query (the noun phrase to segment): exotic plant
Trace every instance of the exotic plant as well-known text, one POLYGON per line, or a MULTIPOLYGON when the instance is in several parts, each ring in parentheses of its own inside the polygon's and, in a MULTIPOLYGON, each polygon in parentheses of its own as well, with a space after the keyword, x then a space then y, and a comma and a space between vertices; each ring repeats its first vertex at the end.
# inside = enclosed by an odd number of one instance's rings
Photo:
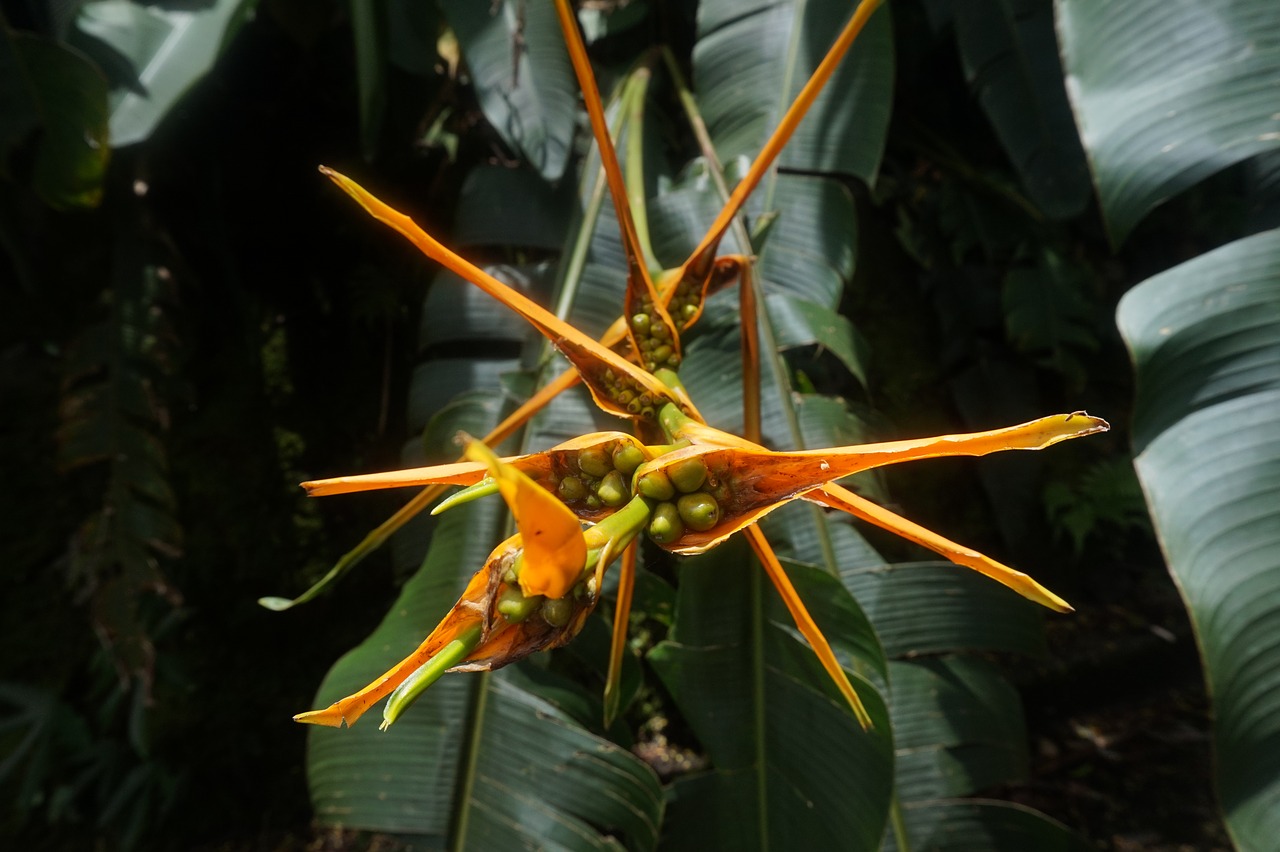
MULTIPOLYGON (((880 3, 862 1, 685 261, 665 270, 655 258, 647 222, 639 135, 628 140, 626 173, 619 163, 581 35, 567 0, 557 0, 555 8, 586 108, 620 226, 626 278, 621 314, 598 341, 451 250, 349 178, 325 167, 321 170, 372 214, 446 269, 500 301, 534 327, 572 365, 480 440, 464 437, 465 458, 457 463, 305 483, 314 496, 389 487, 431 485, 390 523, 393 528, 440 496, 447 485, 464 488, 434 508, 437 513, 498 492, 512 512, 517 532, 496 546, 467 583, 460 598, 418 648, 368 685, 323 709, 300 714, 297 721, 330 726, 351 725, 376 702, 388 697, 382 727, 392 724, 446 671, 494 670, 540 650, 562 646, 583 631, 605 592, 606 571, 615 560, 620 563, 604 694, 604 726, 610 728, 623 705, 629 616, 637 574, 638 541, 643 537, 673 555, 711 552, 740 531, 776 589, 792 621, 847 705, 847 711, 873 737, 887 736, 889 717, 877 696, 887 673, 880 648, 829 642, 759 522, 791 502, 807 501, 887 529, 993 579, 1051 610, 1068 611, 1070 605, 1028 576, 903 518, 836 481, 883 465, 942 456, 977 456, 1008 449, 1037 449, 1109 428, 1103 420, 1077 411, 1001 429, 923 439, 786 451, 767 449, 761 414, 761 330, 777 386, 776 351, 749 233, 735 221, 880 3), (737 287, 742 383, 742 438, 708 424, 678 375, 686 356, 688 335, 717 291, 737 287), (489 449, 515 433, 560 393, 581 382, 601 411, 630 422, 632 431, 587 432, 547 449, 502 458, 489 449), (739 251, 717 256, 722 240, 732 227, 739 251)), ((649 792, 640 792, 629 818, 544 788, 551 809, 621 833, 641 847, 653 843, 662 809, 649 792)), ((685 648, 671 648, 653 659, 673 693, 682 679, 715 671, 681 654, 696 645, 716 655, 713 637, 677 629, 685 648)), ((621 111, 642 109, 650 68, 642 64, 622 86, 621 111)), ((732 772, 732 760, 705 719, 690 721, 720 771, 732 772)), ((649 786, 622 757, 611 755, 607 786, 629 772, 637 789, 649 786)), ((886 776, 885 741, 866 745, 867 771, 886 776)), ((788 830, 786 820, 769 821, 765 807, 756 827, 762 840, 788 830)), ((852 818, 863 845, 875 843, 884 825, 852 818)), ((889 809, 888 787, 859 791, 881 815, 889 809)), ((452 829, 454 843, 462 846, 476 829, 465 815, 452 829)), ((699 140, 713 181, 721 169, 704 131, 699 140)), ((481 772, 475 742, 463 765, 472 780, 481 772)), ((755 239, 768 239, 768 216, 756 219, 755 239)), ((900 812, 893 825, 900 847, 908 844, 900 812)), ((772 639, 742 653, 777 653, 772 639)), ((590 787, 559 774, 560 784, 584 792, 590 787)), ((986 677, 981 671, 955 672, 960 682, 986 677)), ((820 546, 832 551, 834 536, 823 531, 820 546)), ((762 800, 771 797, 762 776, 756 789, 762 800)), ((292 603, 269 598, 267 605, 282 609, 292 603)), ((754 704, 763 713, 764 694, 755 693, 754 704)), ((410 830, 440 829, 411 821, 410 830)), ((322 585, 355 561, 348 558, 322 585)), ((499 807, 521 809, 509 796, 499 807)), ((690 705, 691 717, 711 711, 690 705)), ((843 732, 835 751, 849 747, 843 732)), ((702 793, 685 788, 686 802, 702 793)), ((508 814, 515 825, 529 816, 508 814)), ((816 829, 840 833, 840 824, 816 829)), ((695 128, 701 123, 686 100, 695 128)))

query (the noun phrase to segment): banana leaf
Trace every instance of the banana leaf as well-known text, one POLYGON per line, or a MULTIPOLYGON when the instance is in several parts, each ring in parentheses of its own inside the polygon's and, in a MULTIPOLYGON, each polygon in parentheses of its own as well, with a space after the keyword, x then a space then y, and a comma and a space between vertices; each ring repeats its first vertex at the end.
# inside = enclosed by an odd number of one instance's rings
POLYGON ((1273 849, 1280 826, 1280 638, 1280 527, 1275 510, 1280 501, 1280 348, 1280 231, 1273 230, 1231 243, 1143 282, 1125 296, 1118 310, 1118 324, 1134 358, 1138 384, 1134 429, 1136 465, 1167 563, 1187 607, 1203 662, 1214 715, 1215 780, 1227 826, 1238 849, 1273 849))

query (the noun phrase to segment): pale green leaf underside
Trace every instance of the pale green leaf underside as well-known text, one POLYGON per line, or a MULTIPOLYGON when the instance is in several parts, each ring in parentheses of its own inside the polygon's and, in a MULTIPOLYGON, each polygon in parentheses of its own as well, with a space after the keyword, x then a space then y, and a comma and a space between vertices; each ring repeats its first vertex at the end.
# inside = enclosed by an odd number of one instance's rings
POLYGON ((98 39, 125 58, 136 75, 136 85, 117 88, 111 93, 110 145, 117 147, 145 141, 178 100, 195 83, 208 72, 239 21, 256 4, 251 0, 215 0, 209 3, 191 4, 191 8, 174 8, 114 0, 83 3, 74 25, 79 32, 72 39, 98 39))
POLYGON ((1214 708, 1217 785, 1229 830, 1241 850, 1270 850, 1280 829, 1280 586, 1280 430, 1280 231, 1271 231, 1228 245, 1144 282, 1125 296, 1118 313, 1120 328, 1134 355, 1140 391, 1134 436, 1140 451, 1136 464, 1165 556, 1190 612, 1202 654, 1214 708))
POLYGON ((1118 244, 1153 207, 1224 168, 1263 151, 1280 147, 1280 116, 1275 93, 1280 90, 1280 20, 1274 0, 1238 0, 1228 3, 1170 3, 1165 0, 1057 0, 1058 26, 1069 92, 1111 237, 1118 244))

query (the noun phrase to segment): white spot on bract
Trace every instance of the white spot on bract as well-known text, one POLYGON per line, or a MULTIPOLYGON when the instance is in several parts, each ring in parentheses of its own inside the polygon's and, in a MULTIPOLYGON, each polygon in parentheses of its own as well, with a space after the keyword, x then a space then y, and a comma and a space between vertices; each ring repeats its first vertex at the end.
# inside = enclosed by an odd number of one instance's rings
POLYGON ((830 470, 830 464, 825 460, 820 461, 820 469, 825 472, 830 470))

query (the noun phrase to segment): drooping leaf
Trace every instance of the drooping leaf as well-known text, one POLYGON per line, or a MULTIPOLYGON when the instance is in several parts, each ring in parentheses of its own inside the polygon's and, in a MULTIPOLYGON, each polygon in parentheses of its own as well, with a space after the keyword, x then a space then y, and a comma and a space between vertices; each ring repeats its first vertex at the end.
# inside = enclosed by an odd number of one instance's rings
POLYGON ((469 0, 442 0, 441 8, 457 36, 487 120, 512 149, 521 153, 546 180, 559 180, 567 166, 576 125, 577 87, 551 3, 526 3, 507 0, 497 3, 476 3, 469 0))
POLYGON ((1216 172, 1261 152, 1280 147, 1280 118, 1273 95, 1280 86, 1280 20, 1272 0, 1238 0, 1228 3, 1169 3, 1157 0, 1116 3, 1105 0, 1057 0, 1058 26, 1069 92, 1112 241, 1118 245, 1152 208, 1216 172))
POLYGON ((1091 192, 1084 158, 1064 88, 1053 25, 1052 5, 1038 0, 961 0, 948 4, 953 16, 957 44, 967 79, 1033 202, 1050 217, 1065 218, 1081 212, 1091 192))
POLYGON ((1280 528, 1275 515, 1280 496, 1280 320, 1280 231, 1270 231, 1227 245, 1141 283, 1122 299, 1117 320, 1137 366, 1138 396, 1134 428, 1137 468, 1164 554, 1189 611, 1203 660, 1215 719, 1216 783, 1227 825, 1239 849, 1270 849, 1280 829, 1280 678, 1280 528))

